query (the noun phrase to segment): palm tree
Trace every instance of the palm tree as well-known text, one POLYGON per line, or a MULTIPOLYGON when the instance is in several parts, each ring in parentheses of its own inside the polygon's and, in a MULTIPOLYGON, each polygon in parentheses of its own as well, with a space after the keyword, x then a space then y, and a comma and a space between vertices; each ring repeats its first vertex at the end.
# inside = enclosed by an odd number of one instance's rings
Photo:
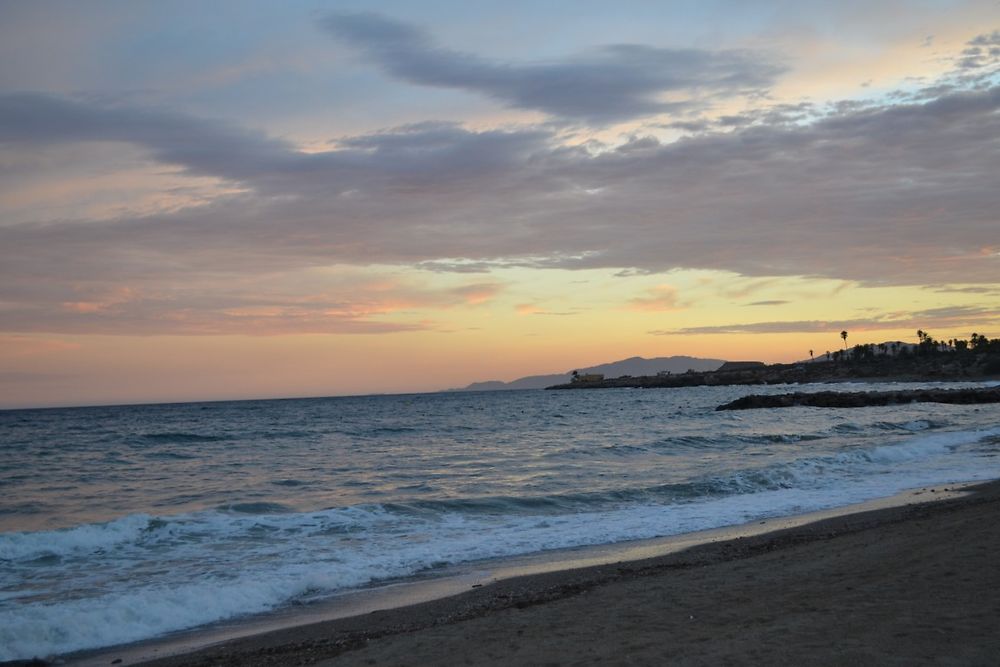
POLYGON ((847 349, 847 343, 846 343, 848 336, 848 332, 845 330, 840 332, 840 337, 844 340, 844 344, 845 352, 847 349))
POLYGON ((811 361, 814 361, 814 352, 811 348, 809 351, 811 361))

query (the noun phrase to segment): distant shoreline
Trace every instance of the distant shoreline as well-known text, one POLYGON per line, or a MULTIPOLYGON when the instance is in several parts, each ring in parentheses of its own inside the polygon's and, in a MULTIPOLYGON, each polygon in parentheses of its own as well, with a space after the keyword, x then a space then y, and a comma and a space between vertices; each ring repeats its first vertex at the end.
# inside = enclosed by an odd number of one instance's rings
POLYGON ((630 376, 596 379, 588 377, 581 380, 545 387, 549 390, 622 388, 671 388, 703 386, 832 383, 857 381, 866 382, 921 382, 982 381, 1000 378, 1000 353, 992 352, 988 353, 954 352, 927 356, 885 357, 860 361, 817 361, 788 364, 772 364, 728 369, 724 366, 718 370, 649 376, 630 376))

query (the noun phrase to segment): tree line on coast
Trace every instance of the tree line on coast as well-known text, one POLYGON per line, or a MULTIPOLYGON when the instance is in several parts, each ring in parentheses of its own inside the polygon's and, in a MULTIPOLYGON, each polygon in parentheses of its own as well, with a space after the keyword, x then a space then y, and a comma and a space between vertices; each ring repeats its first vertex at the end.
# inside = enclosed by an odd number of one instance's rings
MULTIPOLYGON (((943 354, 955 353, 964 355, 975 354, 1000 353, 1000 338, 989 338, 974 332, 969 339, 936 340, 928 332, 917 330, 918 343, 910 344, 894 342, 858 344, 849 349, 847 345, 848 331, 841 331, 840 336, 844 341, 844 349, 825 353, 826 360, 835 362, 846 361, 858 362, 877 359, 877 357, 902 359, 916 357, 931 357, 943 354)), ((813 358, 813 351, 810 349, 810 357, 813 358)))
POLYGON ((661 373, 655 375, 606 377, 600 374, 573 373, 569 382, 552 385, 546 389, 590 389, 632 387, 640 388, 701 386, 831 382, 848 380, 891 379, 901 381, 925 380, 929 381, 960 380, 1000 377, 1000 340, 977 334, 968 339, 937 340, 921 329, 917 333, 918 343, 892 342, 859 344, 850 349, 847 344, 848 331, 840 333, 845 349, 818 355, 809 350, 813 363, 801 362, 766 364, 762 362, 728 362, 715 370, 677 374, 661 373))

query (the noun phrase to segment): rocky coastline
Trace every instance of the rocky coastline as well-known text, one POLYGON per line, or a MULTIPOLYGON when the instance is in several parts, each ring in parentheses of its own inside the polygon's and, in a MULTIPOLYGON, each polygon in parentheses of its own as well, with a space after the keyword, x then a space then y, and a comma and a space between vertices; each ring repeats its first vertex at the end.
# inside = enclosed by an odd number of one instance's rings
POLYGON ((957 404, 977 404, 1000 403, 1000 387, 957 389, 929 389, 863 392, 838 392, 828 391, 808 393, 798 392, 774 395, 748 395, 717 407, 716 411, 806 406, 836 408, 848 408, 905 404, 916 402, 927 402, 957 404))
POLYGON ((765 365, 728 369, 724 367, 716 371, 694 372, 648 376, 628 376, 577 381, 546 387, 550 390, 624 388, 670 388, 700 386, 829 383, 857 381, 871 382, 976 381, 1000 378, 1000 353, 953 352, 926 356, 882 357, 860 361, 822 361, 765 365))

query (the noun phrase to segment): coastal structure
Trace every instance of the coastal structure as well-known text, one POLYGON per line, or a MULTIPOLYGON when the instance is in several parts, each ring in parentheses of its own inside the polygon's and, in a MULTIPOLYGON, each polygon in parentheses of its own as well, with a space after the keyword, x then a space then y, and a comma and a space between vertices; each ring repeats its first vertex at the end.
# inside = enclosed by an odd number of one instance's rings
POLYGON ((730 371, 738 371, 764 368, 766 364, 760 361, 726 361, 718 370, 723 372, 730 371))
POLYGON ((922 332, 922 343, 910 349, 893 343, 855 345, 846 352, 838 350, 830 354, 829 360, 819 359, 810 363, 769 364, 753 361, 726 362, 716 370, 669 375, 663 374, 570 382, 551 386, 547 389, 587 389, 629 387, 638 388, 781 384, 857 381, 972 381, 1000 378, 1000 339, 973 334, 971 341, 956 339, 940 343, 922 332))

